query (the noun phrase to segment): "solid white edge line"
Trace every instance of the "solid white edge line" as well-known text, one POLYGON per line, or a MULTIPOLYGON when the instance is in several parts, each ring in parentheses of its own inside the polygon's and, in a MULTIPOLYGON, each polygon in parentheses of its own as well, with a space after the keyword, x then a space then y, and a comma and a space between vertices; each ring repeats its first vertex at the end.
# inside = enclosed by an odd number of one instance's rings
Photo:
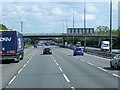
POLYGON ((7 84, 10 84, 15 80, 16 76, 14 76, 10 82, 7 84))
POLYGON ((71 82, 70 81, 66 75, 64 73, 63 75, 64 77, 67 82, 71 82))

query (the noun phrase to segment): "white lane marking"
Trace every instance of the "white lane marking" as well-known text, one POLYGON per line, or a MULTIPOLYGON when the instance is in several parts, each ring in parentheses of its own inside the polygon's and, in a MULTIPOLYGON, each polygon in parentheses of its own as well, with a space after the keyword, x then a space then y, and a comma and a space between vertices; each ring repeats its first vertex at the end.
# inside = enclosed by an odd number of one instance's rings
POLYGON ((18 75, 23 69, 22 67, 18 72, 18 75))
POLYGON ((64 77, 67 82, 71 82, 70 81, 66 75, 64 73, 63 75, 64 77))
POLYGON ((10 81, 8 84, 8 85, 4 86, 7 88, 8 86, 9 85, 15 80, 17 74, 19 74, 27 64, 28 62, 29 64, 29 62, 37 52, 37 50, 28 60, 24 65, 17 73, 10 81))
POLYGON ((10 84, 15 80, 16 76, 14 76, 10 82, 7 84, 10 84))
POLYGON ((60 64, 56 63, 57 66, 60 64))
POLYGON ((59 69, 63 74, 63 72, 61 68, 60 66, 59 69))
MULTIPOLYGON (((93 64, 89 62, 86 62, 86 63, 91 65, 101 70, 110 74, 112 73, 100 67, 98 67, 98 66, 93 64)), ((120 78, 120 76, 116 74, 111 74, 114 76, 118 78, 120 78)), ((85 60, 80 59, 81 61, 85 62, 85 60)), ((75 57, 76 58, 78 59, 79 58, 75 57)))
POLYGON ((109 61, 111 60, 106 58, 105 58, 93 55, 87 54, 85 55, 92 56, 98 58, 100 58, 100 60, 104 60, 102 59, 109 61))
POLYGON ((116 74, 113 73, 112 75, 118 78, 120 78, 120 76, 116 74))
POLYGON ((53 59, 56 64, 56 61, 54 57, 52 56, 53 59))
POLYGON ((77 58, 79 57, 73 57, 80 60, 84 62, 86 61, 82 59, 77 58))
POLYGON ((89 62, 87 62, 88 64, 93 66, 95 65, 89 62))
POLYGON ((106 72, 108 71, 100 67, 96 67, 99 69, 106 72))
POLYGON ((30 61, 27 61, 27 65, 29 62, 30 61))
POLYGON ((81 59, 80 60, 84 62, 86 61, 82 59, 81 59))
MULTIPOLYGON (((100 58, 100 60, 106 59, 104 60, 110 61, 110 59, 105 58, 93 55, 92 55, 85 53, 86 55, 95 57, 100 58)), ((71 51, 73 50, 65 49, 63 50, 67 50, 71 51)), ((66 54, 70 55, 67 53, 66 53, 66 54)), ((65 53, 65 52, 64 51, 64 53, 65 53)))
POLYGON ((28 64, 24 64, 23 69, 26 65, 28 64))
MULTIPOLYGON (((101 70, 110 74, 113 72, 111 72, 106 70, 100 67, 97 67, 97 65, 95 65, 89 62, 85 62, 87 63, 101 70)), ((99 60, 104 60, 102 59, 109 61, 111 60, 106 58, 105 58, 93 55, 87 54, 85 55, 96 57, 101 59, 99 60)), ((116 74, 113 73, 112 75, 118 78, 120 78, 120 76, 116 74)), ((80 60, 84 62, 86 61, 81 59, 80 60)), ((74 58, 78 59, 80 58, 75 57, 74 58)))
POLYGON ((73 87, 70 88, 73 90, 75 90, 75 88, 73 87))

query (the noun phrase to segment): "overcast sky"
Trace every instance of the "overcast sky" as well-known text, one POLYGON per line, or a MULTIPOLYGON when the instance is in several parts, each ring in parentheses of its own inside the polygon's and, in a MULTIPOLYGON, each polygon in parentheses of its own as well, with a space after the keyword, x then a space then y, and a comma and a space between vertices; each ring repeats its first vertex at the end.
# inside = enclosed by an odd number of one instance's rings
MULTIPOLYGON (((6 25, 8 28, 15 29, 19 31, 20 31, 20 21, 23 21, 23 27, 24 33, 53 33, 66 32, 66 27, 72 27, 73 23, 72 24, 73 18, 73 8, 74 8, 75 26, 76 27, 83 27, 83 25, 84 3, 82 2, 77 2, 69 1, 68 3, 68 0, 63 2, 55 1, 49 2, 49 0, 44 0, 48 2, 44 2, 38 1, 24 2, 25 1, 18 2, 14 0, 5 0, 6 1, 2 2, 2 23, 6 25)), ((87 25, 85 26, 92 28, 92 27, 96 29, 96 27, 100 26, 108 26, 109 28, 109 2, 86 2, 86 21, 87 25)), ((117 29, 118 27, 118 4, 117 0, 115 1, 113 1, 113 29, 117 29)))

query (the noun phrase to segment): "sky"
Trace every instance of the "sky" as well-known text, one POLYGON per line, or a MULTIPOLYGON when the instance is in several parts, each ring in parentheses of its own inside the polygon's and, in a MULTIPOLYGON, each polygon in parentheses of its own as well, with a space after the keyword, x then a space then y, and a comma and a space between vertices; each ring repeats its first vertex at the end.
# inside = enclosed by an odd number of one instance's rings
MULTIPOLYGON (((67 31, 67 27, 73 27, 73 11, 74 13, 74 27, 79 28, 85 27, 84 26, 84 2, 80 1, 76 2, 75 0, 66 0, 62 1, 56 0, 58 1, 52 0, 53 1, 48 0, 42 1, 37 0, 31 1, 33 0, 29 1, 30 2, 24 0, 24 1, 9 0, 4 0, 2 3, 2 9, 0 9, 2 18, 2 22, 1 23, 6 25, 9 29, 14 29, 20 31, 20 23, 22 20, 23 24, 23 32, 26 33, 62 33, 67 31)), ((104 1, 94 2, 92 1, 86 2, 86 27, 89 28, 95 28, 95 29, 99 26, 108 26, 109 28, 109 2, 104 2, 105 0, 104 1)), ((112 9, 113 15, 113 29, 117 29, 118 27, 118 2, 113 0, 113 11, 112 9)))

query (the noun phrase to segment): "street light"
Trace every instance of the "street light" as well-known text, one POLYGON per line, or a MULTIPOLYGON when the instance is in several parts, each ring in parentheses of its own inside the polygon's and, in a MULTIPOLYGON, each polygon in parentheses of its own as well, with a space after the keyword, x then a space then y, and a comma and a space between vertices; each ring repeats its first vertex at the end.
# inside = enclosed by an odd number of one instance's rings
POLYGON ((112 0, 110 0, 110 53, 112 53, 112 0))
POLYGON ((84 0, 84 52, 86 49, 86 2, 84 0))
MULTIPOLYGON (((73 31, 74 31, 74 8, 73 8, 73 31)), ((74 46, 74 35, 73 35, 73 46, 74 46)), ((74 34, 74 33, 73 33, 74 34)))
POLYGON ((21 21, 21 31, 23 34, 23 21, 21 21))

